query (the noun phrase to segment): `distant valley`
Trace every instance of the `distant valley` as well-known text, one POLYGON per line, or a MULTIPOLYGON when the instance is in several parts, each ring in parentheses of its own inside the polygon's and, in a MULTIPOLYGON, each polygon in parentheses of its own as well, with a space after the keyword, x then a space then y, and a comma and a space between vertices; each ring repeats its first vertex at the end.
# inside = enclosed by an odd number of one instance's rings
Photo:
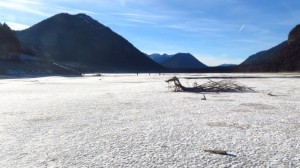
POLYGON ((237 66, 239 64, 222 64, 217 67, 226 67, 233 66, 237 66))

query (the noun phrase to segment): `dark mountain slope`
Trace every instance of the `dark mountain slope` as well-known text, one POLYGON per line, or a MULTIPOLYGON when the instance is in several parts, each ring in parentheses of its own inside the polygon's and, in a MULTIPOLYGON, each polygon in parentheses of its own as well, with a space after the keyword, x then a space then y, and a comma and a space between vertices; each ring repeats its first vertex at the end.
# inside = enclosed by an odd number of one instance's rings
POLYGON ((208 67, 206 65, 202 63, 192 55, 188 53, 180 53, 173 55, 171 58, 161 64, 164 66, 164 67, 174 69, 195 69, 204 68, 208 67))
POLYGON ((29 75, 51 75, 55 74, 66 75, 78 75, 79 73, 70 69, 56 64, 50 63, 42 59, 33 56, 29 54, 33 51, 28 48, 21 48, 20 42, 16 36, 14 31, 11 30, 9 26, 5 24, 0 24, 0 75, 14 75, 18 76, 29 75))
POLYGON ((166 61, 170 59, 172 56, 173 55, 162 54, 164 55, 156 54, 152 54, 147 56, 156 62, 160 64, 161 64, 166 61))
POLYGON ((277 72, 288 71, 300 71, 300 25, 297 25, 296 27, 292 29, 290 33, 289 32, 288 40, 268 50, 260 52, 256 54, 251 56, 240 65, 239 68, 240 71, 254 71, 258 72, 267 71, 277 72))
POLYGON ((26 30, 18 32, 17 34, 23 46, 30 46, 34 48, 39 56, 40 56, 44 59, 59 63, 86 72, 107 71, 114 72, 159 71, 163 69, 160 65, 156 63, 142 53, 126 40, 122 37, 90 17, 84 14, 71 15, 63 13, 56 15, 37 24, 26 30))
POLYGON ((6 24, 5 23, 3 24, 0 23, 0 52, 20 52, 20 45, 19 41, 15 35, 15 32, 11 30, 9 26, 6 24))
POLYGON ((270 49, 256 53, 257 54, 252 55, 245 60, 241 65, 258 65, 267 64, 271 62, 281 51, 282 49, 286 48, 288 44, 287 41, 286 41, 270 49))

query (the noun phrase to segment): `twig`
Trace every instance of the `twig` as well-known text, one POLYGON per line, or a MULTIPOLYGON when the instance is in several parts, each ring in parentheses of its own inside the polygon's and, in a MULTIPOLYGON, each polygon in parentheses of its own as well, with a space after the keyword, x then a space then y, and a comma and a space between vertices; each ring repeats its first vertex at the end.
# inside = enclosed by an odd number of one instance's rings
POLYGON ((226 151, 222 150, 204 150, 204 152, 208 152, 214 154, 224 155, 236 157, 236 155, 231 154, 226 151))
POLYGON ((270 92, 266 95, 273 96, 278 96, 273 94, 272 93, 272 92, 270 92))

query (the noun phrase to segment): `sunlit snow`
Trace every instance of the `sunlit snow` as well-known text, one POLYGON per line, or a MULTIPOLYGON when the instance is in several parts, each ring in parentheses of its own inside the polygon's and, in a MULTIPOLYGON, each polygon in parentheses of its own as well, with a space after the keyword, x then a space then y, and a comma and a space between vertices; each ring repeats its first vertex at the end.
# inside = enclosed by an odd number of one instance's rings
POLYGON ((269 167, 300 167, 300 74, 161 74, 138 74, 105 74, 99 77, 50 77, 7 79, 0 79, 0 167, 168 167, 269 167), (194 82, 203 83, 209 79, 203 77, 218 77, 227 76, 242 77, 234 80, 250 87, 254 87, 255 92, 239 93, 205 93, 207 100, 201 100, 203 94, 193 93, 172 92, 165 80, 177 75, 185 86, 192 86, 194 82), (225 150, 237 157, 212 154, 203 151, 213 149, 225 150), (271 92, 274 96, 267 95, 271 92), (193 79, 185 79, 191 76, 193 79))

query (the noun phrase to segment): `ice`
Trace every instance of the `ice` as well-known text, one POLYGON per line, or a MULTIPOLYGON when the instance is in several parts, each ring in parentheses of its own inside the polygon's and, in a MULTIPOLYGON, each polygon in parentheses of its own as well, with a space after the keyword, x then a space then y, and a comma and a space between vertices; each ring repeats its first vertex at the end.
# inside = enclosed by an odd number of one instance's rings
POLYGON ((106 74, 96 77, 89 76, 81 77, 50 77, 7 79, 0 79, 0 167, 300 167, 300 85, 299 74, 269 74, 149 74, 106 74), (214 80, 222 80, 214 77, 239 77, 234 80, 250 87, 254 87, 255 92, 239 93, 205 93, 207 100, 201 100, 203 94, 191 93, 172 92, 165 80, 177 75, 184 85, 192 86, 193 82, 204 83, 210 78, 214 80), (212 154, 203 151, 211 149, 225 150, 237 156, 235 157, 212 154), (269 92, 277 96, 268 96, 269 92))

